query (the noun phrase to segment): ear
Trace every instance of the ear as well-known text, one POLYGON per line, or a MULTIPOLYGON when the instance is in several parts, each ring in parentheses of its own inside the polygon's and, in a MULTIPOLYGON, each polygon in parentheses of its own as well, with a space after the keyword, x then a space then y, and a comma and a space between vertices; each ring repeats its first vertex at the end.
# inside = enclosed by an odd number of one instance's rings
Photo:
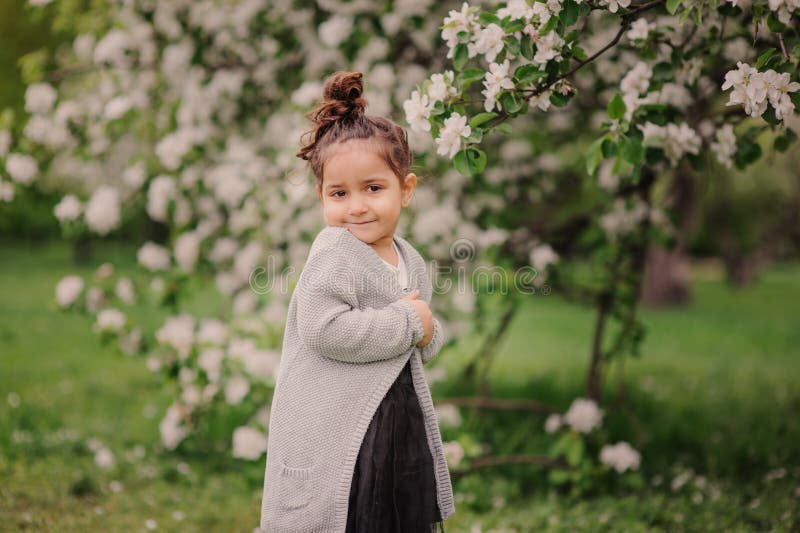
POLYGON ((406 175, 406 176, 402 185, 401 186, 402 204, 403 208, 408 206, 413 196, 413 192, 416 186, 417 182, 417 177, 414 173, 410 173, 406 175))

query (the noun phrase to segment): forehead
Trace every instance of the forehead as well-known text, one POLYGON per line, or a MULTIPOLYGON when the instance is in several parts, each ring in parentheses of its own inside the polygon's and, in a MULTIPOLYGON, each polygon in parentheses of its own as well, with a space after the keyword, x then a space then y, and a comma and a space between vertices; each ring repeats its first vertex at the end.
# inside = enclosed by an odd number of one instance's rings
POLYGON ((389 178, 394 175, 391 169, 377 152, 373 144, 360 140, 353 140, 331 146, 329 154, 325 159, 323 175, 326 187, 338 184, 347 184, 358 183, 368 178, 389 178))

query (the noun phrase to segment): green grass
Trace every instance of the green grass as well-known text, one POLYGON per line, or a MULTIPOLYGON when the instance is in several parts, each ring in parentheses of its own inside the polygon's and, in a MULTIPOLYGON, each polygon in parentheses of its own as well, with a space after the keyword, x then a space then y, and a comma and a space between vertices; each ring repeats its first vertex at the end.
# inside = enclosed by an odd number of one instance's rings
MULTIPOLYGON (((648 485, 634 494, 617 488, 577 500, 546 489, 543 471, 536 467, 498 467, 478 470, 454 482, 457 514, 445 523, 448 531, 496 530, 537 531, 793 531, 800 527, 800 386, 800 333, 796 304, 800 297, 800 266, 774 266, 755 287, 742 291, 729 290, 711 270, 696 271, 693 305, 683 309, 643 311, 648 331, 641 358, 626 363, 626 388, 630 404, 643 426, 642 469, 648 485), (694 472, 687 483, 674 492, 669 486, 678 473, 694 472), (785 467, 784 476, 769 481, 764 475, 785 467)), ((224 455, 158 454, 158 424, 171 393, 156 381, 140 359, 115 354, 98 343, 87 315, 58 312, 53 301, 54 284, 66 273, 90 274, 92 267, 77 268, 70 262, 68 248, 59 242, 32 246, 11 242, 0 255, 0 531, 146 531, 145 520, 155 519, 159 531, 250 531, 257 525, 264 461, 242 462, 224 455), (107 471, 97 466, 86 442, 96 437, 113 451, 117 466, 107 471), (130 456, 138 444, 144 445, 144 458, 130 456), (21 402, 13 408, 7 400, 13 392, 21 402), (110 490, 115 479, 123 485, 120 493, 110 490)), ((566 409, 571 399, 582 392, 593 314, 552 296, 534 298, 520 311, 499 351, 492 376, 492 394, 499 397, 534 398, 566 409)), ((491 453, 541 453, 549 441, 542 429, 543 417, 524 413, 464 413, 464 425, 492 447, 491 453)), ((133 247, 105 243, 96 254, 133 273, 133 247)), ((472 339, 464 339, 439 362, 455 377, 469 354, 472 339)), ((634 437, 622 419, 611 415, 606 423, 615 440, 634 437)), ((453 380, 435 385, 434 397, 462 393, 470 388, 453 380)), ((137 308, 132 315, 154 326, 166 315, 137 308)), ((217 300, 200 288, 194 305, 211 309, 217 300)), ((445 441, 455 437, 458 430, 442 428, 445 441)), ((605 392, 610 396, 616 383, 612 378, 605 392)))

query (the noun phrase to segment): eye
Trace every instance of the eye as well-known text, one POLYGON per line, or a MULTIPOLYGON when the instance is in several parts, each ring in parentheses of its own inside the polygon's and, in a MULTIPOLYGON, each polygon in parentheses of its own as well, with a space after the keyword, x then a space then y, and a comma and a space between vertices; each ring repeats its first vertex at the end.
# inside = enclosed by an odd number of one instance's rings
POLYGON ((338 193, 342 192, 342 193, 345 191, 334 191, 331 195, 331 196, 339 198, 338 193))
POLYGON ((376 185, 372 184, 374 185, 369 185, 369 187, 377 187, 378 191, 379 190, 383 188, 379 185, 376 185))

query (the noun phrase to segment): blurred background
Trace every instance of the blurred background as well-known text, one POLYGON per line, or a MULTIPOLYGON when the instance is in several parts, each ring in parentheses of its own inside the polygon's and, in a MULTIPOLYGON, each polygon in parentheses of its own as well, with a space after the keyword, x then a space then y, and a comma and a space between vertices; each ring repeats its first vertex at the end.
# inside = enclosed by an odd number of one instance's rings
MULTIPOLYGON (((370 114, 386 114, 407 127, 401 106, 429 73, 450 69, 439 27, 458 2, 360 5, 356 2, 283 3, 147 2, 7 2, 0 3, 0 125, 14 151, 37 160, 36 178, 2 191, 0 222, 0 531, 252 531, 259 522, 269 408, 289 292, 255 290, 250 273, 272 264, 302 266, 310 240, 323 223, 309 177, 293 153, 307 127, 303 114, 321 94, 324 77, 341 68, 364 71, 370 114), (38 106, 52 107, 53 122, 31 127, 38 106), (60 139, 58 116, 70 125, 60 139)), ((470 265, 497 264, 505 274, 530 263, 543 273, 531 294, 507 295, 484 285, 477 295, 434 294, 434 313, 446 320, 450 341, 427 371, 452 472, 457 512, 445 525, 454 532, 602 531, 798 531, 800 527, 800 306, 800 153, 769 131, 751 139, 760 156, 739 167, 678 168, 653 194, 669 211, 670 231, 639 250, 641 278, 609 319, 602 379, 586 377, 603 314, 585 293, 617 290, 603 265, 625 254, 623 232, 630 219, 591 217, 609 189, 586 177, 580 155, 601 128, 591 96, 514 125, 513 137, 488 141, 489 164, 479 179, 469 180, 435 155, 431 135, 410 134, 422 180, 398 231, 439 264, 462 265, 452 243, 466 241, 470 265)), ((627 68, 618 55, 596 69, 627 68)), ((293 286, 292 275, 269 273, 268 278, 293 286)), ((730 70, 741 47, 721 55, 730 70)), ((785 120, 791 130, 799 129, 796 115, 785 120)))

